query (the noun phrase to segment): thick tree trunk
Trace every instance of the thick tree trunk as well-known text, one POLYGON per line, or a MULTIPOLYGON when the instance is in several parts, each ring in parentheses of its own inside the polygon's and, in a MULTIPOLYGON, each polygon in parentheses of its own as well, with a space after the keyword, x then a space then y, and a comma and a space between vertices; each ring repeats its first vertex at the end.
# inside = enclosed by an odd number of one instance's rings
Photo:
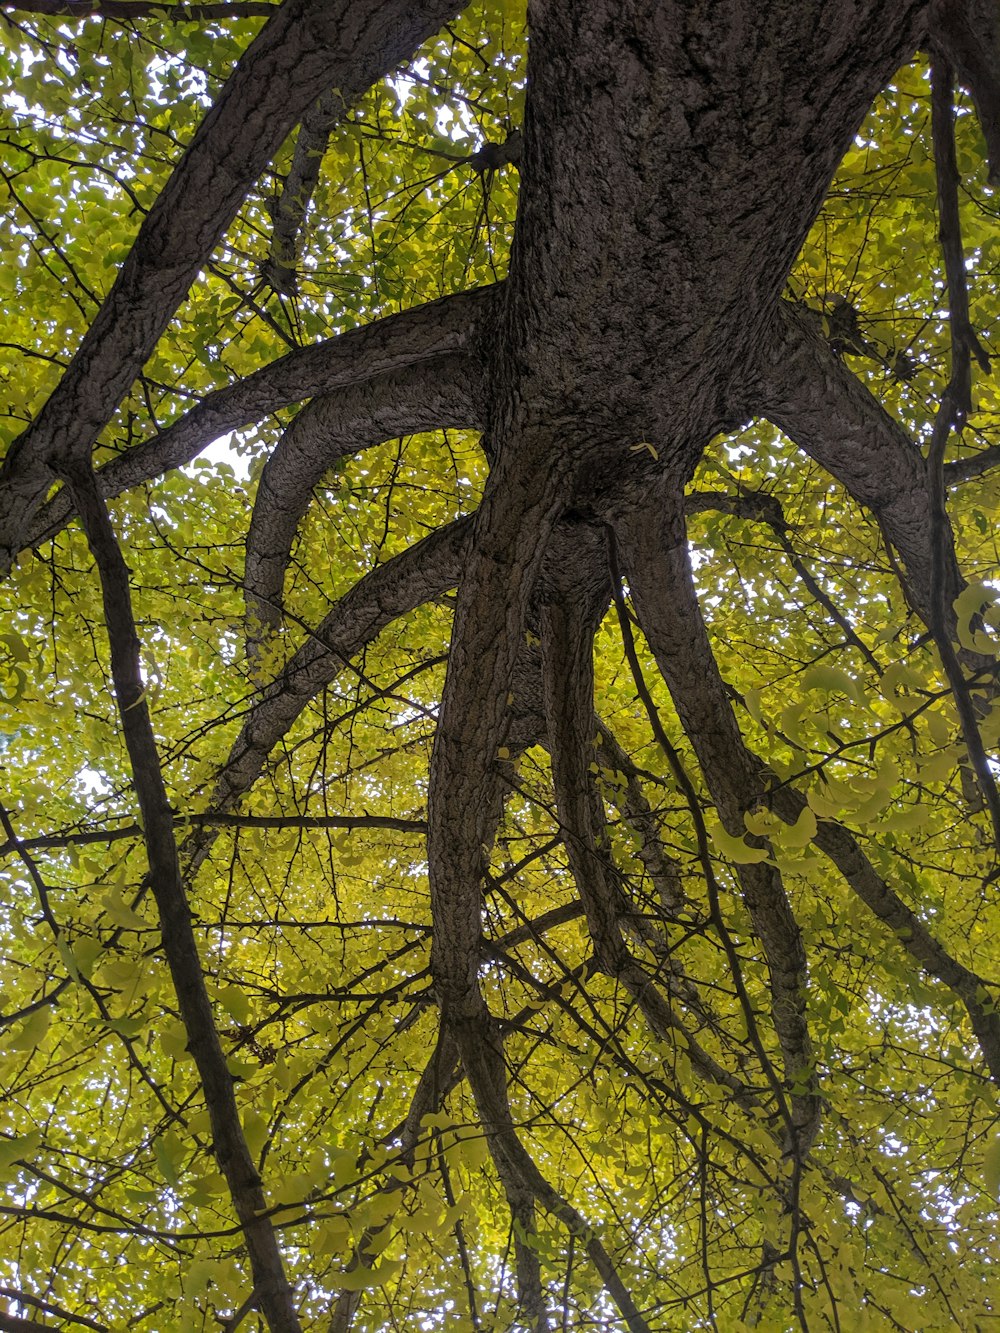
MULTIPOLYGON (((543 1273, 530 1236, 542 1208, 583 1244, 630 1330, 648 1328, 609 1250, 529 1155, 511 1105, 502 1029, 482 987, 484 888, 513 753, 538 740, 551 751, 555 809, 598 971, 630 998, 661 1043, 682 1043, 693 1074, 755 1114, 771 1095, 786 1119, 782 1143, 798 1174, 809 1169, 822 1098, 810 1028, 806 947, 780 872, 771 863, 741 865, 734 876, 750 918, 745 951, 767 982, 772 1030, 738 1071, 693 978, 646 964, 639 945, 655 950, 686 901, 642 793, 627 787, 621 808, 643 836, 642 858, 663 903, 659 921, 638 929, 605 839, 606 811, 591 770, 595 742, 619 764, 622 754, 596 729, 591 644, 612 592, 605 540, 616 533, 636 610, 723 827, 741 839, 745 815, 764 803, 791 823, 805 798, 780 789, 745 744, 703 622, 686 547, 684 488, 712 435, 755 412, 769 416, 878 518, 907 567, 913 606, 928 619, 935 596, 950 603, 963 581, 951 548, 936 566, 929 544, 927 470, 921 455, 800 315, 779 301, 789 272, 841 158, 877 93, 914 50, 934 15, 946 17, 996 150, 996 83, 954 15, 985 11, 979 0, 626 0, 536 0, 530 10, 531 40, 519 207, 509 280, 491 289, 452 296, 288 357, 204 401, 165 433, 98 472, 93 502, 190 459, 210 437, 312 396, 263 472, 247 543, 246 597, 258 630, 277 623, 290 544, 313 487, 335 460, 408 430, 482 424, 490 473, 481 507, 373 571, 342 599, 252 709, 215 789, 215 811, 229 811, 258 778, 268 754, 319 689, 391 621, 458 584, 457 610, 430 775, 427 852, 434 929, 431 964, 441 1023, 440 1061, 419 1085, 403 1141, 411 1154, 422 1114, 458 1076, 467 1077, 516 1226, 515 1249, 524 1318, 537 1330, 548 1326, 543 1273)), ((58 391, 6 460, 0 492, 0 541, 10 553, 57 530, 72 513, 72 497, 59 494, 37 513, 53 475, 72 475, 120 401, 252 179, 322 84, 339 49, 336 25, 310 0, 287 0, 251 51, 174 177, 58 391), (217 127, 242 122, 247 68, 263 60, 296 92, 261 143, 242 127, 224 191, 201 198, 227 158, 217 127), (138 332, 129 346, 121 310, 133 310, 138 332)), ((814 841, 920 966, 963 1002, 994 1078, 1000 1069, 998 1021, 979 975, 957 963, 878 873, 846 829, 822 823, 814 841)), ((412 50, 455 6, 426 2, 412 8, 361 6, 347 91, 354 94, 412 50)), ((268 1229, 254 1257, 272 1328, 297 1326, 276 1240, 268 1229)), ((248 1240, 263 1231, 256 1177, 244 1184, 231 1168, 248 1240)), ((169 809, 160 797, 154 811, 170 835, 169 900, 184 914, 169 809)), ((204 830, 185 846, 189 877, 205 857, 214 834, 204 830)), ((689 815, 701 834, 702 867, 712 878, 701 808, 692 783, 689 815)), ((333 1327, 347 1329, 360 1297, 344 1294, 333 1327)))

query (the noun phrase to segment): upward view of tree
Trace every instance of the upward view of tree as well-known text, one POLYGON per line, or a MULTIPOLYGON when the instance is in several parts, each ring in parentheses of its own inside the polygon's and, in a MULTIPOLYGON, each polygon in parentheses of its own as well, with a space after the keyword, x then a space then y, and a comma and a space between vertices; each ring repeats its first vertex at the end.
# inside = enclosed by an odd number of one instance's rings
POLYGON ((0 1023, 0 1330, 484 1331, 990 1330, 1000 1318, 1000 794, 997 790, 1000 402, 992 368, 1000 321, 1000 7, 992 0, 533 0, 527 12, 506 0, 216 0, 1 0, 0 170, 5 213, 0 384, 5 456, 0 469, 3 941, 0 1023))

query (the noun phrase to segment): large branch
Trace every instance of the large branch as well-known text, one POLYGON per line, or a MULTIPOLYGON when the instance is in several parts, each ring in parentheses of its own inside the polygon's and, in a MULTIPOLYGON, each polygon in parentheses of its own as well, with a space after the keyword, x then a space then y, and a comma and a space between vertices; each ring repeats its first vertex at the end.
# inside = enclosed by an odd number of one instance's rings
POLYGON ((479 427, 483 415, 479 404, 481 368, 477 360, 464 354, 446 354, 371 378, 313 401, 299 414, 280 439, 262 473, 257 491, 246 543, 245 594, 251 637, 279 623, 283 583, 296 528, 307 508, 314 486, 338 461, 371 446, 415 432, 452 427, 479 427))
MULTIPOLYGON (((970 711, 983 706, 965 698, 968 688, 957 666, 967 672, 973 684, 986 689, 997 668, 993 658, 963 646, 956 651, 957 663, 948 669, 950 645, 959 636, 954 602, 965 585, 956 557, 952 528, 945 509, 940 464, 932 477, 924 458, 904 430, 825 342, 810 311, 782 302, 762 361, 758 408, 875 516, 888 543, 902 555, 906 575, 901 580, 908 602, 936 635, 963 720, 963 728, 980 786, 995 806, 991 780, 970 711)), ((983 800, 971 769, 963 767, 963 784, 971 804, 983 800)))
POLYGON ((995 187, 1000 185, 1000 9, 994 0, 935 0, 931 10, 931 37, 955 68, 962 83, 971 91, 986 142, 989 161, 989 183, 995 187))
MULTIPOLYGON (((699 759, 719 772, 726 785, 733 784, 737 810, 750 804, 765 782, 764 801, 790 823, 795 823, 806 803, 803 795, 774 781, 762 761, 745 746, 703 627, 689 627, 684 646, 675 654, 669 647, 670 640, 683 632, 681 620, 695 615, 700 623, 700 611, 690 597, 671 598, 667 582, 647 584, 633 576, 633 591, 641 610, 650 593, 661 600, 660 630, 668 610, 674 626, 661 642, 656 626, 644 623, 650 644, 668 681, 677 673, 669 663, 670 656, 687 675, 686 696, 697 704, 699 696, 711 696, 699 731, 688 728, 697 726, 697 714, 689 705, 677 708, 693 741, 700 735, 699 759)), ((814 844, 832 861, 854 893, 891 932, 923 971, 950 990, 964 1007, 994 1081, 1000 1079, 1000 1015, 985 980, 953 957, 920 918, 876 871, 857 840, 842 824, 820 821, 814 844)), ((729 830, 738 835, 744 830, 734 822, 729 830)), ((652 549, 648 540, 641 549, 652 549)))
POLYGON ((454 0, 285 0, 245 52, 145 220, 108 296, 59 383, 31 426, 14 442, 0 470, 0 545, 18 550, 61 461, 85 458, 145 363, 211 251, 236 214, 249 189, 305 111, 327 87, 337 86, 348 104, 405 60, 461 6, 454 0))
MULTIPOLYGON (((836 479, 858 503, 871 511, 904 561, 910 595, 920 616, 929 623, 932 604, 931 514, 925 460, 907 433, 831 349, 810 312, 789 303, 781 304, 763 360, 758 410, 836 479)), ((948 607, 961 590, 962 580, 953 553, 943 573, 948 607)))
MULTIPOLYGON (((484 323, 493 306, 496 288, 489 287, 456 294, 385 318, 283 356, 249 376, 209 394, 161 434, 122 453, 99 470, 96 477, 103 497, 111 498, 193 460, 210 443, 221 436, 261 420, 285 406, 361 384, 453 353, 473 355, 484 323)), ((62 490, 30 521, 23 521, 17 548, 0 549, 0 570, 7 570, 19 549, 36 546, 56 535, 74 514, 69 493, 62 490)))
POLYGON ((428 799, 428 859, 434 934, 431 963, 438 1000, 447 1018, 480 1014, 483 1003, 478 976, 485 799, 509 714, 508 694, 523 635, 528 603, 560 508, 566 475, 559 463, 548 465, 540 448, 520 460, 503 453, 489 479, 459 589, 449 661, 432 758, 428 799))
POLYGON ((435 532, 364 576, 341 598, 252 709, 218 779, 211 807, 214 813, 227 811, 253 785, 269 754, 313 697, 343 670, 347 664, 391 622, 444 593, 458 583, 471 532, 472 520, 464 517, 435 532))
MULTIPOLYGON (((744 815, 763 797, 763 773, 759 762, 747 751, 709 643, 692 578, 678 488, 667 485, 647 492, 619 528, 626 570, 638 617, 675 705, 680 721, 695 751, 723 827, 735 838, 745 835, 744 815)), ((743 896, 766 960, 770 984, 774 1027, 781 1048, 785 1077, 793 1091, 792 1109, 796 1156, 802 1158, 817 1130, 819 1113, 811 1042, 806 1020, 807 961, 801 934, 779 873, 771 864, 739 865, 738 870, 743 896)))

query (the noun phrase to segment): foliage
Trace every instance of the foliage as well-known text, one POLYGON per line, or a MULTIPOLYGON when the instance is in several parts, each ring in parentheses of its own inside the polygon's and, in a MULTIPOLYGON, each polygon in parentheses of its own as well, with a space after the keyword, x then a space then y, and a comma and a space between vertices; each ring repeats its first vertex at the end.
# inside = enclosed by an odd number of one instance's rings
MULTIPOLYGON (((806 806, 748 810, 743 838, 716 813, 670 694, 641 635, 631 663, 613 604, 594 644, 597 711, 625 753, 615 762, 595 738, 592 771, 606 814, 604 853, 630 903, 629 947, 681 1020, 655 1032, 626 985, 596 964, 542 743, 516 757, 485 880, 480 984, 503 1029, 513 1121, 544 1175, 603 1239, 650 1329, 987 1329, 995 1318, 1000 1135, 996 1086, 969 1017, 997 1006, 996 837, 977 788, 946 668, 879 520, 771 424, 758 419, 712 441, 688 490, 689 544, 711 643, 748 747, 806 806), (784 1138, 768 970, 738 884, 739 867, 759 862, 780 868, 809 956, 808 1013, 823 1127, 803 1161, 784 1138), (981 988, 976 998, 913 955, 910 924, 878 918, 816 840, 833 823, 850 833, 888 889, 981 988), (718 931, 707 889, 703 826, 726 928, 718 931), (665 746, 639 697, 647 681, 665 746)), ((219 814, 217 781, 248 718, 350 588, 431 532, 475 511, 489 467, 474 430, 421 431, 343 455, 321 481, 296 535, 279 630, 246 649, 243 548, 258 479, 295 406, 283 405, 110 503, 142 642, 145 690, 188 877, 194 929, 247 1144, 263 1175, 267 1204, 304 1328, 327 1328, 343 1292, 360 1293, 354 1328, 520 1328, 514 1239, 537 1252, 546 1299, 566 1328, 625 1328, 579 1231, 543 1207, 532 1235, 517 1237, 475 1099, 459 1072, 406 1148, 406 1117, 437 1036, 424 827, 431 756, 452 626, 453 594, 432 595, 351 654, 290 723, 243 801, 219 814)), ((111 672, 101 585, 79 523, 22 555, 7 587, 0 662, 5 873, 0 1134, 0 1291, 8 1311, 52 1328, 262 1329, 238 1215, 215 1157, 209 1111, 160 941, 143 832, 111 672)), ((468 159, 521 127, 526 36, 519 7, 480 0, 362 98, 330 138, 300 236, 297 293, 280 294, 264 281, 273 212, 295 136, 253 187, 94 450, 97 467, 159 433, 200 399, 296 349, 506 275, 518 189, 516 165, 485 169, 468 159)), ((180 154, 262 20, 46 17, 13 10, 5 15, 0 150, 8 244, 3 270, 2 431, 11 443, 51 394, 180 154)), ((885 89, 848 152, 789 279, 787 292, 834 342, 845 306, 857 317, 838 355, 925 451, 952 372, 926 61, 921 56, 885 89)), ((959 600, 958 649, 995 656, 997 470, 951 483, 947 506, 966 589, 959 600)), ((990 355, 999 316, 997 196, 985 185, 980 127, 964 95, 955 122, 973 329, 990 355)), ((1000 446, 1000 403, 993 378, 977 372, 970 420, 949 446, 949 465, 1000 446)), ((999 706, 983 691, 975 707, 987 752, 1000 736, 999 706)))

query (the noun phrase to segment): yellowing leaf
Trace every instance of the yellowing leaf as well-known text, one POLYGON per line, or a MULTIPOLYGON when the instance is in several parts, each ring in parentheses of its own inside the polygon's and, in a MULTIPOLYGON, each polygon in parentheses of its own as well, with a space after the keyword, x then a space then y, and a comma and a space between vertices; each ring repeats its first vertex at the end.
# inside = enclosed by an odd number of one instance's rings
POLYGON ((354 1292, 372 1289, 383 1285, 402 1269, 402 1260, 384 1260, 373 1268, 358 1267, 340 1275, 334 1281, 341 1290, 354 1292))
POLYGON ((190 1058, 187 1031, 182 1022, 178 1020, 171 1020, 163 1025, 159 1033, 159 1043, 165 1054, 175 1060, 190 1058))
POLYGON ((791 848, 802 848, 808 846, 815 837, 817 832, 817 822, 816 815, 811 807, 807 804, 800 813, 794 825, 785 825, 779 835, 780 842, 785 846, 791 848))
POLYGON ((768 860, 769 854, 768 849, 751 847, 741 838, 736 838, 727 833, 720 825, 716 824, 709 829, 710 838, 721 855, 736 864, 757 864, 768 860))
POLYGON ((803 690, 815 690, 825 693, 842 694, 861 703, 865 702, 864 690, 860 683, 843 670, 834 666, 820 663, 810 668, 802 675, 800 683, 803 690))
POLYGON ((138 914, 124 902, 120 888, 112 888, 107 891, 102 900, 102 906, 105 913, 115 926, 123 929, 143 931, 150 929, 150 923, 138 914))
POLYGON ((36 1130, 22 1136, 9 1138, 0 1137, 0 1179, 8 1178, 12 1173, 12 1169, 19 1160, 30 1160, 41 1144, 43 1136, 41 1131, 36 1130))
POLYGON ((50 1005, 43 1005, 23 1021, 6 1043, 6 1049, 14 1051, 34 1051, 47 1034, 52 1015, 50 1005))
POLYGON ((986 1191, 995 1197, 1000 1198, 1000 1134, 995 1134, 991 1139, 984 1152, 982 1170, 983 1180, 986 1191))
POLYGON ((179 1183, 183 1164, 187 1154, 186 1146, 175 1131, 169 1131, 153 1141, 153 1151, 156 1162, 166 1183, 173 1187, 179 1183))

